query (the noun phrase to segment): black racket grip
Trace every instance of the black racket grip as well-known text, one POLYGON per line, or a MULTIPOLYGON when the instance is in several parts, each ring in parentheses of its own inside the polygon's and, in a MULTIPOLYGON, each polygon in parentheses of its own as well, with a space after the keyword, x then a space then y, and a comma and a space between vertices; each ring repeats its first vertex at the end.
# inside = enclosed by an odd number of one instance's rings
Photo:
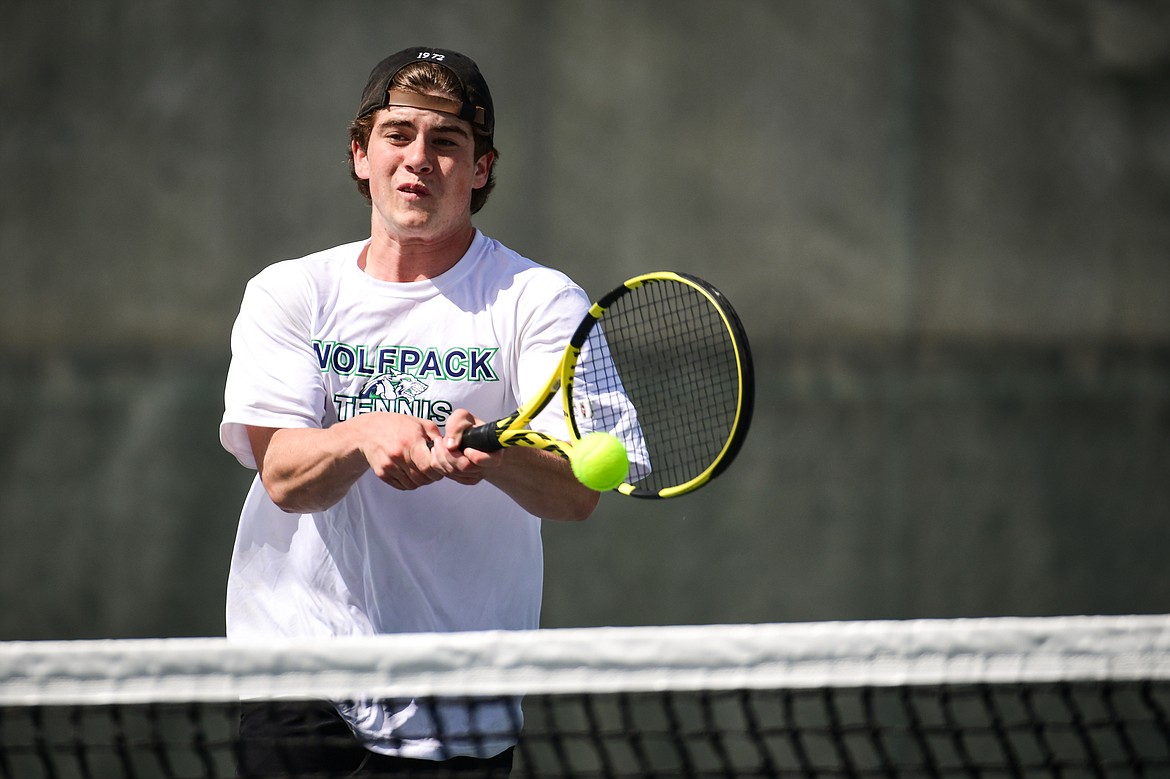
POLYGON ((487 423, 471 428, 464 432, 461 441, 461 448, 471 448, 486 452, 494 452, 503 448, 496 435, 494 423, 487 423))

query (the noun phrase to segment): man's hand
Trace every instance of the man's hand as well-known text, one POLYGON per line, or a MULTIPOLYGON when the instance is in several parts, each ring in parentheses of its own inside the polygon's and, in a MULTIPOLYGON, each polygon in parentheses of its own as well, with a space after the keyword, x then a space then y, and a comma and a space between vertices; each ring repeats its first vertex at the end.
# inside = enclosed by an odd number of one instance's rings
POLYGON ((412 490, 439 480, 447 474, 436 464, 431 448, 441 445, 442 439, 439 429, 433 422, 409 416, 386 412, 362 414, 346 422, 361 426, 359 437, 359 448, 369 467, 382 482, 401 490, 412 490))
POLYGON ((480 483, 491 470, 502 466, 504 459, 503 451, 488 453, 473 449, 461 449, 462 434, 472 427, 484 422, 465 409, 458 409, 449 416, 446 423, 446 437, 441 441, 434 444, 432 455, 432 464, 446 477, 461 484, 470 485, 480 483))

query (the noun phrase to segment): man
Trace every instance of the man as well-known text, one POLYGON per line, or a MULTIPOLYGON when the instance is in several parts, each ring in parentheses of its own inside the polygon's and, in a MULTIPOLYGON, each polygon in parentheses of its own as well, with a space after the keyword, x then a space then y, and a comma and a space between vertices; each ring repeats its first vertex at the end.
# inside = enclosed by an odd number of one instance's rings
MULTIPOLYGON (((227 629, 232 638, 314 637, 538 627, 542 572, 539 519, 583 520, 596 508, 599 495, 578 483, 561 457, 522 446, 489 453, 459 447, 464 430, 507 414, 543 385, 589 302, 581 289, 562 274, 526 259, 477 231, 471 221, 494 184, 494 109, 486 83, 472 59, 448 50, 414 47, 392 55, 373 69, 351 129, 351 172, 372 207, 370 238, 270 266, 249 282, 233 332, 221 441, 245 465, 259 470, 242 511, 228 582, 227 629)), ((458 711, 433 712, 412 701, 360 701, 346 704, 247 708, 241 727, 243 772, 259 772, 290 763, 300 772, 383 773, 428 766, 510 768, 510 742, 459 737, 468 726, 458 711), (296 733, 341 734, 349 743, 334 751, 296 733)), ((478 725, 506 730, 518 714, 514 701, 476 712, 478 725)), ((554 408, 535 424, 563 437, 563 422, 554 408)))

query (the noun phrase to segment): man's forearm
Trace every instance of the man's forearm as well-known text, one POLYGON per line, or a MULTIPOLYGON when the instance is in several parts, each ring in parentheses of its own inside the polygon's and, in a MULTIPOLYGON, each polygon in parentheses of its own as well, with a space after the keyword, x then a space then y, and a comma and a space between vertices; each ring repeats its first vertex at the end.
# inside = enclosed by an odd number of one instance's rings
POLYGON ((273 502, 285 511, 303 513, 323 510, 337 503, 369 467, 361 451, 349 440, 339 425, 326 429, 286 429, 248 428, 262 482, 273 502))
POLYGON ((553 453, 526 447, 511 447, 504 450, 507 463, 487 473, 486 480, 508 495, 529 513, 547 520, 580 521, 588 518, 597 506, 600 494, 582 485, 575 477, 568 462, 563 458, 553 453))

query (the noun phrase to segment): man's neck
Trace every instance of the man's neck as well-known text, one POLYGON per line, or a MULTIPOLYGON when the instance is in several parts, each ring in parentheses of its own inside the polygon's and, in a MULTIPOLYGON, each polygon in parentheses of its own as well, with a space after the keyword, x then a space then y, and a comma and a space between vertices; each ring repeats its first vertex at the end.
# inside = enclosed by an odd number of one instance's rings
POLYGON ((453 267, 465 255, 475 236, 475 228, 469 225, 464 229, 437 240, 403 238, 375 231, 368 246, 358 261, 362 270, 376 279, 393 282, 409 282, 435 278, 453 267))

